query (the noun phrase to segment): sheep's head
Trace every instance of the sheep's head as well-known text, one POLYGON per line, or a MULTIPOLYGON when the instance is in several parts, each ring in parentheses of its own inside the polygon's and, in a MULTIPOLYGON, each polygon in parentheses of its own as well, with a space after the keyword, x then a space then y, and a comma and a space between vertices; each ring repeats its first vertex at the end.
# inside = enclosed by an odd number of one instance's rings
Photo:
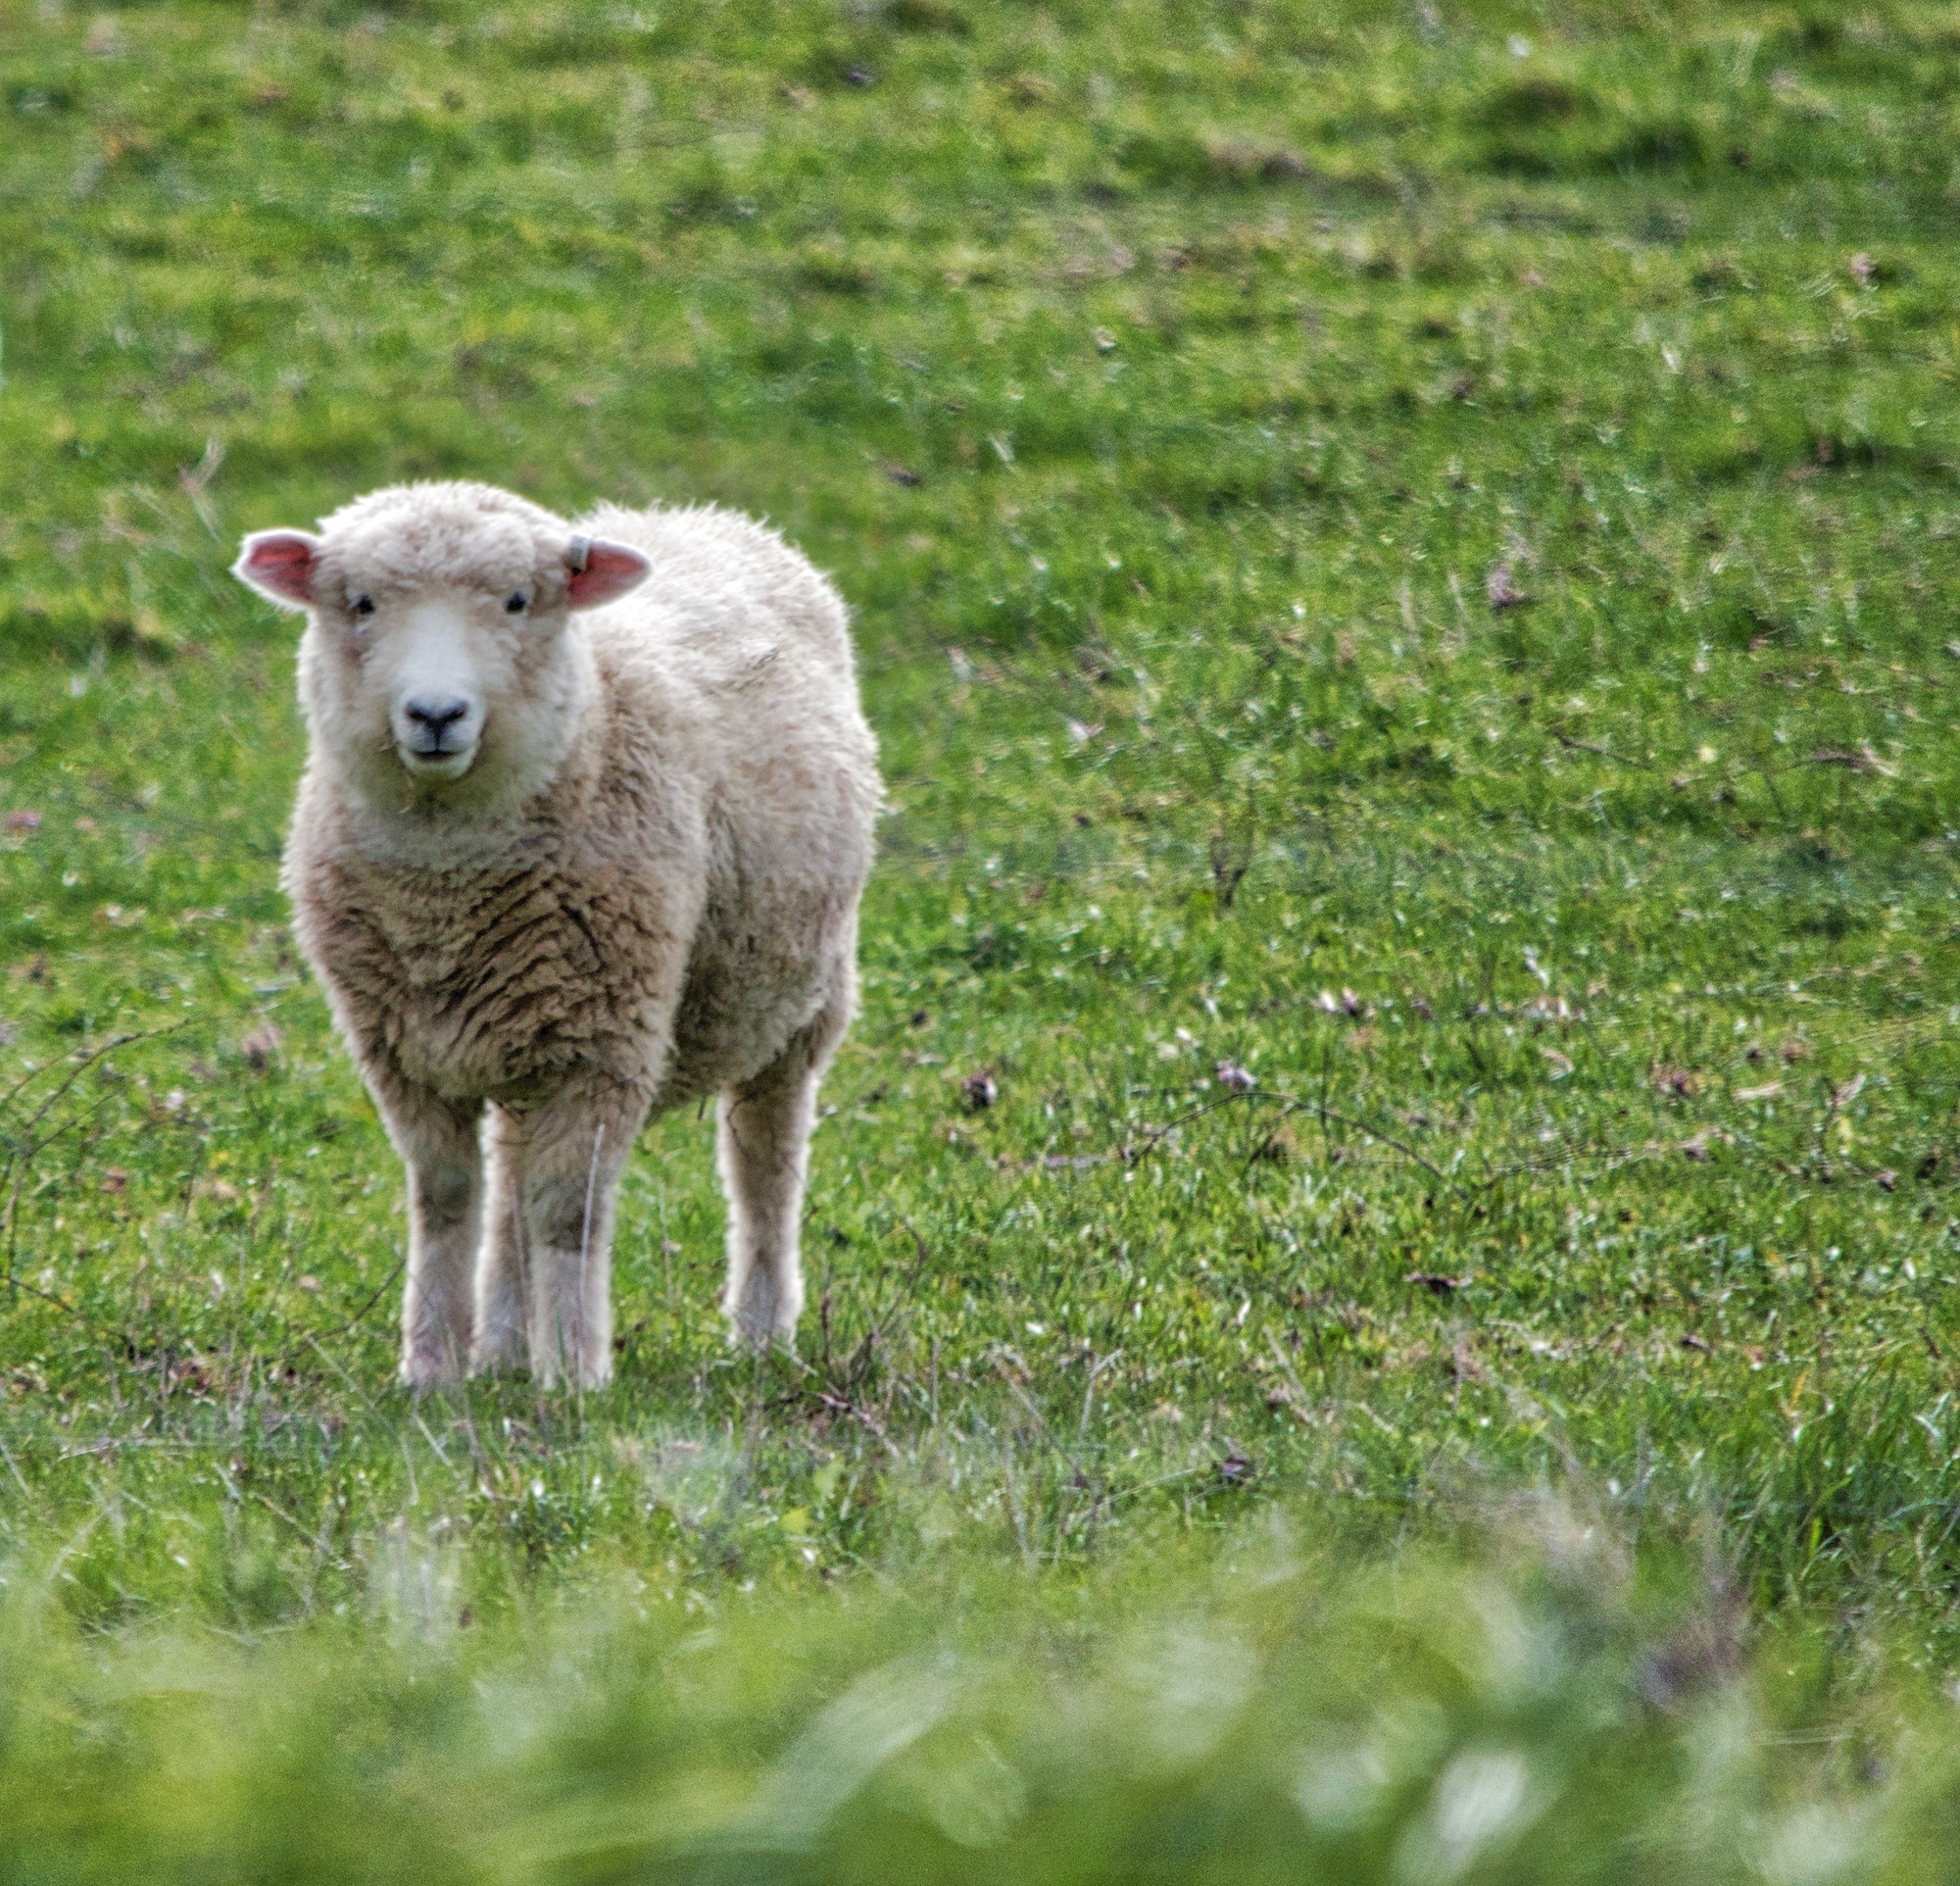
POLYGON ((301 696, 316 741, 326 743, 348 775, 377 796, 490 801, 541 786, 562 761, 573 734, 583 670, 565 630, 569 613, 610 602, 639 584, 650 571, 647 557, 627 545, 577 535, 569 524, 520 498, 486 486, 449 483, 396 487, 366 496, 324 520, 318 535, 295 530, 259 531, 246 539, 234 573, 272 600, 310 617, 301 656, 301 696))

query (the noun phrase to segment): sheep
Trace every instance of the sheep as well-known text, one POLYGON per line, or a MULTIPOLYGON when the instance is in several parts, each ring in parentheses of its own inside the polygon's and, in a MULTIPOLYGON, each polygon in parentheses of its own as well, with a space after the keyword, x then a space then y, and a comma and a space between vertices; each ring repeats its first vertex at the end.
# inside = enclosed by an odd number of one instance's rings
POLYGON ((407 1170, 410 1216, 400 1374, 414 1389, 526 1362, 540 1383, 601 1387, 612 1373, 610 1261, 616 1190, 636 1133, 653 1114, 717 1096, 717 1165, 728 1207, 725 1311, 738 1340, 791 1342, 804 1299, 797 1240, 817 1084, 855 1011, 857 920, 882 791, 839 595, 807 560, 761 523, 723 510, 601 507, 575 524, 495 486, 446 481, 388 487, 346 504, 310 532, 275 528, 247 536, 233 572, 271 601, 307 615, 297 668, 309 747, 282 869, 297 937, 407 1170))

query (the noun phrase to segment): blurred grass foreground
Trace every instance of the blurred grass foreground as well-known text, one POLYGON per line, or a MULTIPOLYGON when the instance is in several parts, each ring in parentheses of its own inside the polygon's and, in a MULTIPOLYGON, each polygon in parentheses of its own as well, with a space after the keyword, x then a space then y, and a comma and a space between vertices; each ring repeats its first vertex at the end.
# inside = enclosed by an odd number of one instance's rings
POLYGON ((0 1881, 1910 1881, 1960 1878, 1960 10, 1929 0, 394 0, 123 5, 0 0, 0 1881), (391 1378, 402 1230, 398 1166, 290 947, 276 861, 299 760, 291 629, 225 573, 239 534, 420 476, 480 476, 554 504, 717 501, 768 516, 837 576, 892 792, 863 924, 863 1012, 826 1085, 805 1240, 811 1303, 797 1357, 731 1355, 714 1308, 721 1214, 701 1120, 651 1128, 622 1194, 615 1384, 583 1400, 502 1380, 412 1401, 391 1378))
POLYGON ((1516 1503, 1465 1551, 1339 1552, 1276 1509, 1206 1552, 1172 1543, 1062 1587, 972 1565, 808 1599, 738 1602, 691 1615, 629 1575, 490 1633, 457 1621, 455 1563, 441 1543, 399 1536, 378 1548, 368 1614, 244 1647, 208 1634, 88 1639, 67 1622, 45 1580, 12 1574, 0 1626, 0 1842, 8 1878, 246 1880, 1337 1880, 1698 1881, 1927 1880, 1951 1877, 1960 1776, 1947 1698, 1932 1693, 1820 1718, 1837 1652, 1804 1632, 1768 1634, 1744 1672, 1737 1599, 1666 1556, 1639 1566, 1592 1518, 1541 1499, 1516 1503))

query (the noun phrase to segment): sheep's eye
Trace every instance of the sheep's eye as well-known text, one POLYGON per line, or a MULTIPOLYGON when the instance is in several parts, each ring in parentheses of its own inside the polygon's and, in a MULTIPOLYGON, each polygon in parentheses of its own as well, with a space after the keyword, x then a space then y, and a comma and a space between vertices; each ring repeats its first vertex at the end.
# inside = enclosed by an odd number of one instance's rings
POLYGON ((358 618, 369 617, 375 613, 376 606, 373 599, 367 595, 359 595, 351 599, 349 606, 350 613, 358 618))
POLYGON ((513 615, 523 614, 528 606, 527 599, 523 593, 517 592, 510 596, 505 603, 506 612, 513 615))

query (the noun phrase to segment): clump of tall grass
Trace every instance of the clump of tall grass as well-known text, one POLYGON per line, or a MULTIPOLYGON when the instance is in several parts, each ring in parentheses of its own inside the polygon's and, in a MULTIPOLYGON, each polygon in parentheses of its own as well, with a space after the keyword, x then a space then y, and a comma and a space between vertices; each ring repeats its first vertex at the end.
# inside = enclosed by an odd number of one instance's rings
POLYGON ((1746 1641, 1742 1609, 1718 1572, 1681 1546, 1630 1546, 1575 1508, 1544 1498, 1444 1547, 1391 1553, 1342 1546, 1327 1511, 1277 1506, 1221 1539, 1130 1549, 1074 1582, 977 1569, 843 1586, 817 1601, 740 1593, 703 1612, 617 1570, 535 1613, 472 1623, 440 1542, 399 1532, 375 1543, 371 1613, 250 1643, 209 1634, 84 1635, 65 1620, 59 1563, 9 1569, 0 1630, 0 1880, 1889 1880, 1938 1877, 1960 1766, 1960 1738, 1936 1700, 1839 1684, 1826 1717, 1828 1636, 1807 1628, 1746 1641))

